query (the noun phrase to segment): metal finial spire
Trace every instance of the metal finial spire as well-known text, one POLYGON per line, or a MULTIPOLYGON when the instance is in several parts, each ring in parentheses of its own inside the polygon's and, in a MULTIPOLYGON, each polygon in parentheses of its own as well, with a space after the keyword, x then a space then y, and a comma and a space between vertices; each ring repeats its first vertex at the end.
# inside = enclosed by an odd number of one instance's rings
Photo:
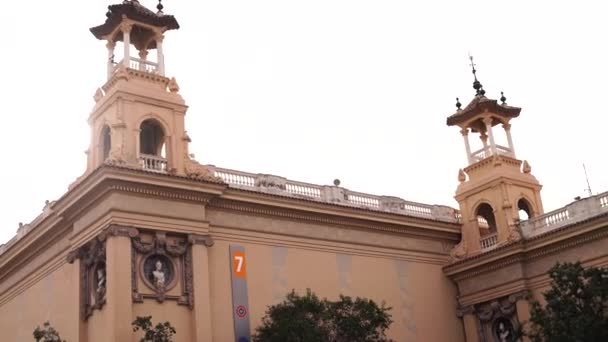
POLYGON ((476 90, 476 95, 481 95, 481 96, 485 95, 485 90, 484 90, 482 85, 478 80, 476 76, 477 69, 476 71, 475 66, 473 59, 473 56, 469 54, 469 58, 471 62, 472 72, 474 76, 473 88, 476 90))
POLYGON ((158 0, 159 4, 158 2, 157 8, 158 10, 157 14, 163 14, 163 10, 164 6, 162 4, 162 0, 158 0))
POLYGON ((501 91, 501 96, 500 100, 502 103, 502 105, 506 105, 506 100, 507 100, 505 96, 504 97, 504 92, 501 91))
POLYGON ((460 111, 461 109, 462 104, 460 102, 458 97, 456 98, 457 102, 456 103, 457 111, 460 111))

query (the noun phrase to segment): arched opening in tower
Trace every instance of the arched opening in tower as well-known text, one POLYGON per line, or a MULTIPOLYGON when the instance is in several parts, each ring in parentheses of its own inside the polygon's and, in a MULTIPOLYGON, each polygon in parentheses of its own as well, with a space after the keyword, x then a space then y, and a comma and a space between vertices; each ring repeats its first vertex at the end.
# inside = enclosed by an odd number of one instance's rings
POLYGON ((105 161, 109 156, 111 148, 111 133, 110 129, 107 125, 103 127, 101 135, 101 147, 102 161, 105 161))
POLYGON ((496 222, 492 206, 487 203, 483 203, 476 209, 476 216, 481 237, 488 235, 493 234, 497 232, 496 222))
POLYGON ((531 209, 531 207, 527 200, 523 198, 521 198, 517 203, 519 219, 523 221, 529 219, 533 217, 533 213, 531 209))
POLYGON ((159 122, 153 119, 150 119, 143 121, 140 127, 140 154, 144 155, 155 156, 164 158, 165 149, 164 145, 165 135, 163 130, 159 122))

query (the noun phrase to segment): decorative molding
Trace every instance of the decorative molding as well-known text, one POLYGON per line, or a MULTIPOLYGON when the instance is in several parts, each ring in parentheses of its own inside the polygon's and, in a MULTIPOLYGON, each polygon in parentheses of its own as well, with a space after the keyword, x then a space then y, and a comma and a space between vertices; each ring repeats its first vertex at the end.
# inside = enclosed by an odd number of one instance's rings
POLYGON ((169 191, 156 189, 152 189, 143 184, 138 186, 138 185, 121 182, 115 182, 107 187, 111 190, 141 194, 164 198, 198 202, 200 203, 207 204, 209 203, 212 197, 211 195, 199 194, 189 194, 181 193, 174 191, 169 191))
POLYGON ((167 300, 176 300, 179 305, 185 305, 192 309, 194 305, 193 273, 192 246, 196 244, 202 244, 208 247, 213 246, 213 239, 209 236, 191 234, 187 236, 176 235, 183 243, 172 244, 167 241, 167 233, 159 231, 143 231, 139 234, 131 237, 132 246, 131 259, 132 270, 131 274, 132 290, 132 302, 141 303, 145 298, 155 299, 161 303, 167 300), (146 277, 144 264, 149 258, 164 258, 171 262, 172 277, 166 284, 151 283, 146 277), (152 293, 142 293, 139 289, 139 279, 144 279, 143 283, 154 292, 152 293), (171 295, 167 293, 177 284, 181 284, 181 295, 171 295), (144 234, 152 237, 151 241, 146 241, 141 237, 144 234))
MULTIPOLYGON (((345 227, 396 233, 405 234, 412 236, 418 237, 422 236, 440 239, 448 239, 445 235, 457 234, 450 232, 437 232, 435 231, 425 232, 425 227, 406 226, 406 223, 402 224, 386 224, 371 222, 367 220, 344 217, 336 217, 330 214, 311 213, 282 208, 260 205, 251 204, 229 200, 213 198, 207 206, 223 210, 238 211, 261 216, 273 216, 298 221, 304 221, 345 227)), ((419 219, 411 217, 414 220, 419 219)), ((420 220, 429 221, 424 219, 420 220)))
POLYGON ((77 249, 68 253, 67 258, 68 263, 73 263, 76 259, 80 260, 79 278, 80 304, 80 315, 82 320, 85 321, 93 314, 94 310, 101 310, 106 302, 106 253, 105 238, 101 234, 89 242, 77 249))
POLYGON ((521 291, 514 293, 508 296, 508 300, 512 303, 516 303, 517 301, 524 300, 529 300, 531 296, 530 291, 526 290, 521 290, 521 291))
POLYGON ((464 315, 471 314, 475 314, 475 306, 473 305, 468 305, 464 306, 460 305, 457 307, 456 314, 458 318, 462 318, 464 315))
POLYGON ((210 235, 209 235, 188 234, 188 243, 192 245, 201 244, 207 247, 211 247, 213 246, 215 242, 214 241, 210 235))

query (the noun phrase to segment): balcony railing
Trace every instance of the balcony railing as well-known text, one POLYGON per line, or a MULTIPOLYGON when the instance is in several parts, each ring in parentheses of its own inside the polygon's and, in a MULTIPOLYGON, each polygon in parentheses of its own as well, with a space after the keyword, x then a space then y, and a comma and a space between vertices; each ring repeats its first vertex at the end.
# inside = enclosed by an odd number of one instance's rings
POLYGON ((492 249, 496 246, 498 241, 497 237, 497 233, 494 233, 481 237, 480 242, 482 252, 487 250, 492 249))
MULTIPOLYGON (((482 160, 492 155, 492 151, 489 145, 487 148, 482 148, 478 150, 471 153, 471 157, 474 163, 482 160)), ((514 157, 514 155, 510 148, 500 145, 495 145, 496 149, 496 154, 499 155, 503 155, 507 156, 514 157)))
MULTIPOLYGON (((131 57, 129 59, 129 68, 136 70, 144 71, 149 73, 156 74, 160 74, 159 69, 158 63, 155 63, 147 60, 143 60, 139 58, 131 57)), ((114 71, 121 65, 125 62, 122 60, 114 66, 114 71)))
POLYGON ((160 172, 167 172, 167 161, 165 158, 153 155, 140 154, 140 165, 144 170, 160 172))
POLYGON ((214 171, 214 175, 221 178, 232 187, 290 197, 306 199, 315 201, 395 213, 424 218, 456 223, 460 222, 460 216, 457 210, 446 206, 431 205, 407 201, 397 197, 379 196, 353 191, 337 186, 318 185, 290 180, 283 177, 265 174, 256 174, 226 169, 217 168, 211 165, 206 166, 214 171))

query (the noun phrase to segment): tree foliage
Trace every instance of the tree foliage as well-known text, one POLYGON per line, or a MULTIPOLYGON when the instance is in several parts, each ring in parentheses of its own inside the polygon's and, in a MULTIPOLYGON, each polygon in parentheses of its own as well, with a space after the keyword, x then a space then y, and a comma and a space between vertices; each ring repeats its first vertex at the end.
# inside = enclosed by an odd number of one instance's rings
POLYGON ((57 330, 52 327, 48 321, 43 323, 43 327, 37 326, 33 333, 36 342, 65 342, 65 340, 62 340, 57 330))
POLYGON ((538 302, 533 303, 531 309, 531 330, 527 335, 535 342, 561 342, 608 341, 608 268, 590 268, 584 269, 579 262, 576 263, 558 263, 548 271, 552 280, 550 289, 543 294, 546 303, 544 307, 538 302))
POLYGON ((308 289, 306 295, 302 296, 293 291, 287 295, 286 300, 281 303, 269 307, 252 340, 256 342, 391 342, 385 335, 392 321, 389 311, 383 304, 379 307, 373 300, 358 298, 354 300, 350 297, 341 295, 338 301, 321 300, 308 289))
POLYGON ((142 317, 138 316, 132 323, 134 333, 135 332, 141 329, 144 333, 144 336, 138 342, 170 342, 173 340, 173 336, 176 332, 175 328, 171 326, 170 322, 159 323, 153 327, 151 320, 151 316, 146 316, 142 317))

